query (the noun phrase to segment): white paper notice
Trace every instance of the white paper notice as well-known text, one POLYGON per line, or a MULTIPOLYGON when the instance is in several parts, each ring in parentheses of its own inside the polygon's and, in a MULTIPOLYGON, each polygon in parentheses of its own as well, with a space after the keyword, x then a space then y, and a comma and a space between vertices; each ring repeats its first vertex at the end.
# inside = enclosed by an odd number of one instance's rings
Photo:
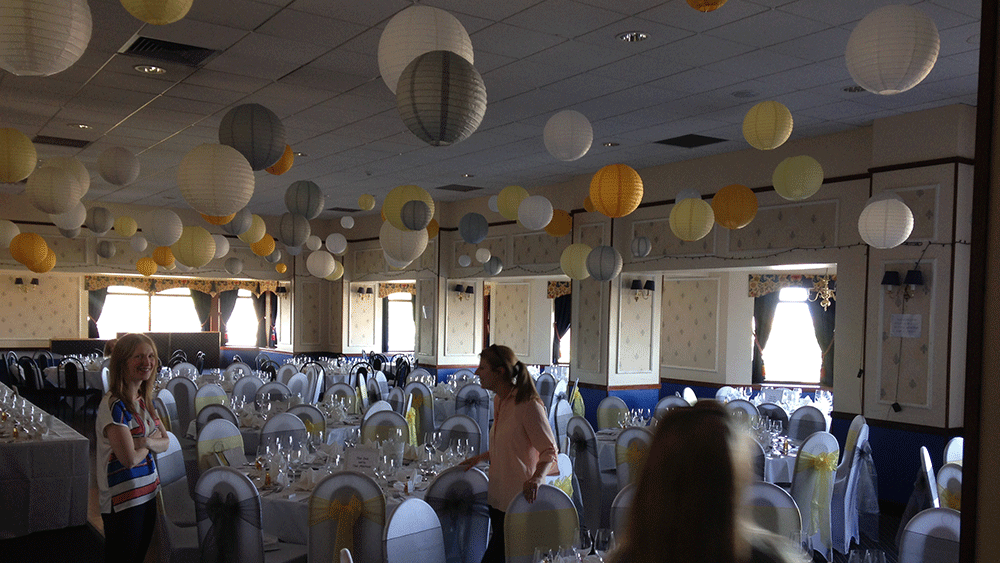
POLYGON ((890 337, 917 338, 921 336, 921 330, 922 316, 919 314, 891 314, 890 333, 890 337))
POLYGON ((345 449, 346 463, 346 467, 351 470, 359 470, 370 469, 374 467, 378 458, 378 450, 372 448, 362 447, 357 447, 345 449))

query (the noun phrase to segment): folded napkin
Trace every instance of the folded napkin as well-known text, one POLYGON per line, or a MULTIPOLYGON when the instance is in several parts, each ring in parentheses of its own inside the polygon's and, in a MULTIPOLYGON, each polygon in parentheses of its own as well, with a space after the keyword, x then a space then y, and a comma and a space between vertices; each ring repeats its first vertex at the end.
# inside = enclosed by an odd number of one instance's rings
POLYGON ((328 457, 332 457, 343 453, 343 449, 340 443, 335 441, 334 443, 330 444, 319 444, 316 446, 317 452, 321 452, 328 457))
POLYGON ((318 483, 326 477, 326 472, 312 469, 304 469, 300 477, 296 482, 294 486, 295 490, 310 491, 314 489, 318 483))
POLYGON ((251 413, 243 412, 239 418, 240 426, 244 428, 251 428, 258 429, 262 427, 264 422, 262 416, 256 413, 251 413))

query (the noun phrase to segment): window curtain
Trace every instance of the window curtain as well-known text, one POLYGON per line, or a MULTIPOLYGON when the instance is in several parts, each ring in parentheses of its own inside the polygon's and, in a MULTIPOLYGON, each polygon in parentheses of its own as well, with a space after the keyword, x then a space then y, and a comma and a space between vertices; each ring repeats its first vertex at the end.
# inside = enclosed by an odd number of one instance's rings
POLYGON ((210 330, 210 326, 212 298, 210 294, 191 289, 190 293, 201 327, 201 331, 206 332, 210 330))
POLYGON ((268 293, 263 293, 253 298, 254 308, 258 322, 256 344, 259 349, 267 346, 268 338, 268 323, 265 315, 266 311, 266 301, 268 293))
POLYGON ((554 298, 554 327, 552 363, 557 363, 559 359, 559 355, 561 338, 565 336, 570 327, 571 321, 571 293, 554 298))
POLYGON ((752 383, 757 384, 764 382, 764 365, 762 357, 762 352, 767 342, 771 330, 780 292, 773 292, 754 298, 754 315, 756 330, 754 336, 754 343, 752 373, 752 383))
POLYGON ((271 305, 269 329, 268 331, 269 337, 269 347, 277 347, 276 322, 278 314, 278 295, 272 292, 264 294, 269 296, 271 305))
POLYGON ((228 343, 227 324, 232 314, 236 304, 238 295, 238 289, 224 291, 219 293, 220 317, 222 337, 222 341, 224 345, 228 343))
POLYGON ((835 324, 836 301, 831 301, 829 306, 825 311, 817 298, 816 301, 806 301, 810 311, 817 341, 822 354, 822 363, 820 384, 829 387, 833 387, 833 364, 834 356, 833 351, 835 324))
POLYGON ((88 324, 88 338, 100 338, 97 326, 97 322, 101 316, 108 292, 107 286, 105 288, 88 291, 88 314, 90 321, 88 324))

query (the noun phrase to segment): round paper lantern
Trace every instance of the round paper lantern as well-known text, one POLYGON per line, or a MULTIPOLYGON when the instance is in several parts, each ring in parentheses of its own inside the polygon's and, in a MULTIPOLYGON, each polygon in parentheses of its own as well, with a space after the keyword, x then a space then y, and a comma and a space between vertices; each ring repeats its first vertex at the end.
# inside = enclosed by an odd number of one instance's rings
POLYGON ((493 195, 488 198, 488 208, 494 212, 499 213, 498 200, 498 195, 493 195))
POLYGON ((223 216, 211 216, 204 214, 200 214, 203 219, 210 224, 219 226, 224 225, 230 222, 234 219, 236 214, 234 213, 229 215, 223 216))
POLYGON ((333 254, 340 255, 346 251, 348 242, 345 236, 339 233, 333 233, 327 236, 325 243, 327 250, 333 254))
POLYGON ((691 198, 676 203, 670 213, 669 222, 672 232, 680 239, 686 241, 695 241, 705 237, 710 232, 715 221, 714 213, 711 205, 704 200, 691 198))
POLYGON ((79 202, 85 191, 78 181, 71 173, 60 167, 39 167, 28 178, 26 190, 29 200, 38 210, 50 214, 59 214, 67 212, 79 202))
POLYGON ((227 272, 231 275, 239 275, 242 271, 244 266, 243 261, 239 258, 235 257, 231 257, 225 261, 224 266, 227 272))
POLYGON ((235 213, 232 219, 228 222, 221 225, 223 231, 230 235, 237 236, 244 234, 250 229, 253 223, 253 217, 249 210, 243 208, 235 213))
POLYGON ((253 244, 261 240, 266 234, 266 226, 263 220, 259 215, 253 214, 251 217, 251 225, 246 231, 238 236, 239 239, 248 244, 253 244))
POLYGON ((567 211, 556 209, 553 212, 552 220, 545 226, 545 231, 550 235, 554 237, 561 237, 571 233, 573 224, 572 217, 567 211))
POLYGON ((631 252, 634 258, 643 258, 649 255, 651 251, 651 242, 649 238, 642 236, 633 239, 631 246, 631 252))
POLYGON ((322 250, 311 253, 307 258, 306 263, 306 267, 309 273, 314 276, 320 278, 324 278, 334 272, 336 262, 332 255, 322 250))
POLYGON ((383 257, 386 264, 393 270, 402 270, 406 268, 410 263, 405 261, 397 260, 393 258, 383 251, 383 257))
POLYGON ((582 280, 590 276, 586 266, 587 260, 592 249, 590 246, 580 243, 572 244, 565 248, 560 257, 560 265, 563 272, 572 279, 577 280, 582 280))
POLYGON ((733 184, 724 187, 717 192, 713 198, 711 204, 716 222, 728 229, 740 229, 749 224, 755 217, 758 207, 758 200, 756 194, 746 186, 738 184, 733 184))
POLYGON ((59 228, 60 234, 66 238, 70 239, 74 239, 81 234, 81 227, 77 227, 73 229, 65 229, 59 228))
POLYGON ((175 263, 175 258, 170 248, 171 247, 162 246, 154 249, 152 257, 156 264, 165 268, 169 268, 175 263))
POLYGON ((435 209, 435 205, 431 196, 426 190, 414 185, 404 185, 393 188, 387 195, 383 203, 382 210, 385 215, 385 220, 391 223, 393 227, 399 230, 406 230, 406 226, 403 224, 401 214, 403 206, 409 201, 414 200, 418 200, 424 202, 428 207, 431 216, 433 216, 435 209))
POLYGON ((182 159, 178 168, 178 186, 182 195, 187 203, 198 212, 211 216, 225 216, 237 212, 246 206, 254 193, 254 176, 250 164, 237 150, 224 144, 214 144, 206 143, 195 148, 182 159))
POLYGON ((764 101, 753 106, 746 114, 743 121, 743 136, 751 146, 760 150, 771 150, 780 146, 789 138, 793 127, 793 119, 791 113, 785 105, 775 101, 764 101))
POLYGON ((47 158, 43 163, 40 168, 61 168, 73 177, 82 188, 81 197, 88 191, 91 183, 90 174, 86 167, 79 159, 72 157, 57 157, 47 158))
MULTIPOLYGON (((19 182, 30 176, 37 164, 37 152, 31 140, 18 130, 10 128, 0 128, 0 182, 13 183, 19 182)), ((0 8, 1 13, 6 8, 0 8)))
POLYGON ((358 203, 360 209, 364 211, 369 211, 374 209, 376 201, 373 195, 367 194, 359 196, 358 203))
POLYGON ((70 230, 75 229, 83 225, 87 216, 87 212, 86 208, 82 202, 78 202, 68 211, 58 215, 49 215, 50 219, 58 228, 70 230))
POLYGON ((911 234, 913 226, 913 216, 911 211, 897 194, 886 191, 871 198, 859 217, 858 226, 860 236, 867 244, 875 248, 884 249, 893 248, 903 243, 911 234))
POLYGON ((47 253, 44 259, 40 262, 33 265, 28 265, 29 270, 35 273, 45 273, 52 270, 56 263, 57 258, 54 252, 51 248, 47 248, 47 253))
POLYGON ((0 219, 0 247, 9 248, 12 240, 20 233, 19 227, 9 220, 4 219, 0 219))
POLYGON ((586 212, 595 212, 596 208, 589 194, 584 198, 584 208, 586 212))
POLYGON ((449 13, 443 10, 427 6, 413 5, 397 13, 387 24, 380 38, 378 48, 378 63, 380 73, 385 83, 393 93, 397 93, 397 88, 401 75, 409 64, 423 54, 433 51, 450 51, 458 55, 470 64, 474 63, 473 48, 468 34, 460 22, 449 13))
POLYGON ((108 209, 100 206, 96 206, 89 209, 86 216, 85 223, 92 234, 100 236, 104 235, 112 229, 114 225, 114 217, 108 209))
POLYGON ((40 263, 45 259, 48 251, 48 246, 44 238, 36 233, 28 233, 16 234, 11 240, 9 248, 12 257, 19 262, 27 266, 40 263))
POLYGON ((785 199, 796 201, 805 199, 815 194, 822 187, 823 177, 823 170, 819 162, 809 156, 802 155, 784 159, 775 169, 772 176, 772 182, 777 193, 785 199))
POLYGON ((492 257, 491 251, 487 248, 480 248, 476 250, 475 257, 478 263, 485 263, 492 257))
POLYGON ((439 233, 440 229, 440 225, 436 219, 431 219, 426 228, 428 234, 428 238, 431 239, 435 238, 439 233))
POLYGON ((623 264, 623 260, 621 255, 614 247, 603 245, 596 247, 589 253, 585 264, 587 270, 591 277, 598 281, 609 281, 620 274, 623 264))
POLYGON ((146 238, 139 234, 134 234, 130 239, 130 245, 132 249, 136 252, 144 252, 148 246, 148 242, 146 238))
POLYGON ((383 251, 395 260, 408 264, 421 255, 426 248, 428 239, 426 230, 404 231, 397 229, 390 223, 386 222, 381 226, 379 238, 383 251))
POLYGON ((543 196, 539 195, 526 197, 518 207, 518 222, 524 227, 532 231, 536 231, 544 229, 553 218, 553 208, 551 202, 543 196))
POLYGON ((219 143, 233 148, 245 157, 253 170, 262 170, 277 163, 282 156, 286 147, 284 126, 275 113, 260 104, 250 103, 234 107, 225 114, 219 126, 219 143))
POLYGON ((330 281, 335 281, 341 278, 344 273, 344 269, 343 265, 339 262, 334 261, 334 271, 329 275, 323 278, 330 281))
POLYGON ((484 264, 483 269, 485 273, 489 276, 495 276, 499 274, 503 269, 504 265, 500 258, 493 256, 484 264))
POLYGON ((432 218, 429 208, 425 202, 418 200, 410 200, 404 204, 400 212, 402 224, 409 230, 422 230, 426 229, 432 218))
POLYGON ((140 172, 140 164, 137 158, 127 149, 120 147, 112 147, 102 152, 98 159, 98 172, 108 182, 115 185, 127 185, 136 180, 140 172))
POLYGON ((290 256, 297 256, 301 254, 303 247, 301 246, 285 246, 285 252, 290 256))
POLYGON ((470 244, 477 244, 486 238, 488 233, 489 225, 485 217, 479 213, 471 212, 464 215, 459 222, 459 233, 463 240, 470 244))
POLYGON ((940 50, 940 38, 934 21, 918 9, 907 5, 887 5, 873 11, 860 21, 850 35, 845 54, 848 71, 856 83, 865 89, 876 94, 889 95, 907 91, 922 81, 933 68, 940 50))
POLYGON ((611 218, 617 218, 625 216, 634 211, 641 202, 643 194, 643 183, 638 173, 629 166, 622 164, 612 164, 602 168, 593 176, 590 186, 590 198, 597 211, 611 218))
POLYGON ((702 12, 708 12, 713 11, 725 4, 727 0, 687 0, 690 7, 702 12))
POLYGON ((0 68, 19 76, 48 76, 66 70, 79 59, 88 45, 92 30, 91 12, 86 0, 33 0, 29 2, 0 2, 0 68))
POLYGON ((157 264, 151 257, 140 257, 136 263, 136 271, 145 276, 151 276, 156 273, 157 268, 157 264))
POLYGON ((279 262, 282 257, 282 253, 280 249, 275 249, 274 251, 265 257, 265 260, 270 263, 275 264, 279 262))
POLYGON ((315 251, 321 248, 323 244, 323 240, 317 235, 314 234, 309 236, 306 241, 305 246, 311 251, 315 251))
POLYGON ((275 267, 276 272, 280 274, 284 274, 287 270, 287 268, 286 264, 282 263, 278 263, 275 267))
POLYGON ((290 146, 286 145, 284 151, 278 161, 273 165, 266 168, 265 170, 272 175, 281 175, 290 170, 293 164, 295 155, 290 146))
POLYGON ((487 95, 483 79, 471 63, 451 51, 437 50, 420 55, 405 68, 400 78, 397 93, 397 107, 404 123, 414 135, 433 146, 448 146, 462 141, 474 132, 481 123, 486 111, 487 95))
POLYGON ((265 233, 260 240, 250 245, 251 251, 258 256, 265 257, 274 252, 276 245, 275 241, 270 234, 265 233))
POLYGON ((582 113, 572 110, 563 110, 549 118, 543 130, 543 139, 547 150, 555 158, 562 161, 574 161, 585 155, 590 149, 593 139, 593 131, 591 123, 582 113))
POLYGON ((129 216, 118 216, 114 222, 114 231, 119 235, 126 238, 131 237, 137 233, 138 226, 135 220, 129 216))
POLYGON ((288 211, 293 214, 297 214, 303 216, 307 219, 313 219, 317 217, 322 213, 325 203, 325 197, 317 184, 311 181, 303 180, 291 184, 285 193, 285 201, 288 211))
POLYGON ((212 236, 215 242, 215 252, 213 258, 218 259, 223 257, 229 253, 231 246, 229 240, 224 235, 218 234, 213 234, 212 236))
POLYGON ((175 259, 175 261, 170 264, 169 266, 165 267, 166 270, 171 271, 178 270, 178 264, 175 259))
POLYGON ((279 223, 279 237, 283 244, 287 246, 301 246, 311 234, 311 228, 308 219, 301 215, 294 213, 286 213, 281 216, 279 223))
POLYGON ((109 259, 115 256, 117 252, 117 247, 111 241, 105 240, 99 242, 96 249, 97 254, 102 258, 109 259))
POLYGON ((519 207, 524 200, 529 197, 527 190, 520 186, 514 185, 503 188, 497 197, 497 205, 499 212, 504 218, 514 221, 518 219, 518 211, 519 207))
POLYGON ((147 215, 143 231, 150 242, 156 246, 171 246, 180 239, 185 228, 179 216, 173 210, 160 208, 150 211, 147 215))
POLYGON ((458 257, 458 262, 461 267, 468 267, 470 266, 472 261, 470 257, 467 255, 462 255, 458 257))
POLYGON ((353 217, 349 216, 343 216, 340 221, 342 227, 346 229, 350 229, 354 227, 355 221, 353 217))
POLYGON ((176 22, 183 18, 192 6, 193 0, 120 0, 122 4, 128 12, 141 21, 155 25, 164 25, 176 22))

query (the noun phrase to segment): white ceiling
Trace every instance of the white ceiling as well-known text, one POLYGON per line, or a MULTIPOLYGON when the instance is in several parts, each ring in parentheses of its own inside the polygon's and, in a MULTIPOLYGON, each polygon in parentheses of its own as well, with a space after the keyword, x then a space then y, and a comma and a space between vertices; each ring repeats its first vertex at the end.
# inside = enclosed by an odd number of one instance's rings
MULTIPOLYGON (((532 188, 559 182, 617 161, 639 168, 747 148, 740 129, 744 113, 754 104, 769 98, 785 103, 795 117, 794 139, 869 125, 875 118, 957 103, 976 104, 981 0, 906 0, 934 19, 941 36, 941 55, 928 77, 914 89, 894 96, 844 92, 852 83, 842 55, 851 29, 866 13, 889 2, 881 0, 730 0, 714 13, 697 13, 683 0, 425 0, 420 3, 448 10, 464 24, 475 48, 475 65, 486 83, 489 104, 481 126, 469 139, 450 147, 430 147, 412 135, 398 116, 394 96, 378 75, 377 44, 388 19, 411 2, 398 0, 197 0, 184 20, 165 26, 145 25, 128 14, 118 0, 90 0, 94 32, 87 51, 72 68, 50 77, 19 77, 0 71, 0 127, 15 127, 31 137, 42 135, 91 141, 83 150, 37 144, 40 158, 75 155, 89 167, 94 182, 85 200, 184 207, 176 183, 177 164, 187 152, 203 142, 218 142, 218 124, 233 106, 256 101, 272 109, 283 121, 291 147, 306 154, 282 177, 258 171, 251 211, 269 216, 284 213, 284 191, 293 180, 314 180, 326 194, 328 207, 356 208, 358 195, 369 192, 379 197, 400 184, 420 184, 441 201, 486 195, 513 183, 532 188), (117 53, 136 35, 220 50, 201 69, 155 62, 169 71, 163 76, 142 76, 132 69, 146 60, 117 53), (574 162, 558 162, 543 148, 542 131, 547 118, 561 109, 576 109, 591 119, 596 140, 588 155, 574 162), (97 174, 97 156, 112 145, 136 152, 143 168, 138 180, 127 187, 112 186, 97 174), (686 134, 720 137, 730 141, 693 149, 662 146, 654 141, 686 134), (647 41, 626 44, 615 37, 633 29, 647 32, 647 41), (434 189, 451 183, 484 188, 465 194, 434 189), (70 126, 78 122, 92 126, 86 131, 70 126)), ((23 185, 0 185, 0 193, 21 193, 23 185)))

